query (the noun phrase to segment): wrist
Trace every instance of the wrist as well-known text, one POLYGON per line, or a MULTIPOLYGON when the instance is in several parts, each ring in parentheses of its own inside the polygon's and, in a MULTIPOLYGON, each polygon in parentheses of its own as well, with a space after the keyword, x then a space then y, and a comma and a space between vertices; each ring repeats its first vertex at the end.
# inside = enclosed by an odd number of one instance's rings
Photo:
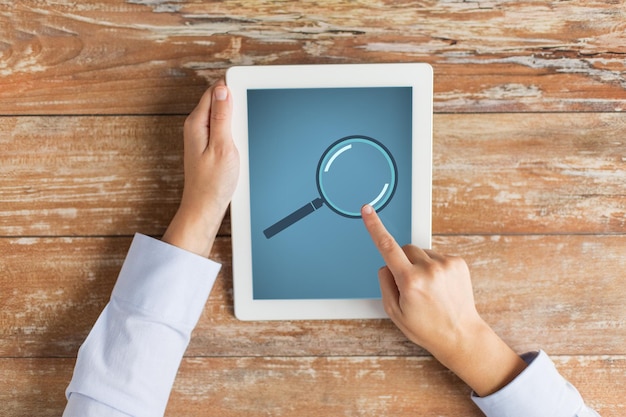
POLYGON ((491 329, 478 315, 476 318, 460 325, 452 333, 441 338, 441 341, 436 348, 429 350, 433 356, 448 368, 458 374, 457 371, 463 368, 469 357, 472 357, 473 352, 480 351, 480 345, 491 338, 491 329))
POLYGON ((463 380, 481 397, 489 395, 501 389, 518 376, 526 367, 525 363, 491 328, 487 323, 480 319, 465 328, 460 332, 453 345, 439 356, 434 354, 439 361, 463 380))
POLYGON ((182 203, 163 236, 162 240, 165 242, 204 257, 208 257, 222 222, 226 208, 223 209, 215 207, 201 209, 197 209, 186 204, 182 203))

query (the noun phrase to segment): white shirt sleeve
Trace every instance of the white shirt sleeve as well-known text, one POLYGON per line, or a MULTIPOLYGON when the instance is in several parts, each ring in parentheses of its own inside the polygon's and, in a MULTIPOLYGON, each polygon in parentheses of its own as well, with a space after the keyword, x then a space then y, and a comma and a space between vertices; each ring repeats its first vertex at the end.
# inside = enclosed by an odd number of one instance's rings
POLYGON ((163 416, 169 396, 180 362, 189 342, 191 332, 197 323, 220 268, 219 264, 155 239, 136 234, 112 293, 111 298, 79 351, 72 379, 66 391, 68 402, 63 417, 116 416, 163 416))
MULTIPOLYGON (((201 314, 220 268, 219 264, 144 235, 136 234, 108 303, 79 351, 73 377, 66 391, 68 401, 63 417, 154 417, 163 415, 177 371, 193 330, 201 314)), ((578 391, 560 375, 546 354, 542 351, 522 356, 529 366, 513 381, 498 392, 483 398, 472 395, 472 399, 488 417, 599 417, 597 413, 586 407, 578 391)))
POLYGON ((526 354, 521 357, 527 362, 528 367, 510 383, 499 391, 491 395, 482 398, 472 393, 472 399, 487 417, 543 417, 547 416, 556 417, 600 417, 597 413, 586 406, 578 391, 558 373, 553 363, 545 352, 541 351, 526 354))

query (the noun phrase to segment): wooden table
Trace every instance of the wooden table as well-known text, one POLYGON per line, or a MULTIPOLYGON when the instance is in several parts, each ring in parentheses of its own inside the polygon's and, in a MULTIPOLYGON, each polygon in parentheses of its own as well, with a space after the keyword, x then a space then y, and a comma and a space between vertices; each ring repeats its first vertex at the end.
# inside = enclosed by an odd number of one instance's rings
MULTIPOLYGON (((176 209, 182 186, 182 122, 206 88, 231 65, 324 63, 429 62, 435 70, 433 238, 436 250, 464 256, 471 266, 479 310, 510 345, 520 352, 541 348, 551 355, 560 371, 578 387, 589 404, 605 417, 626 415, 626 23, 626 7, 623 1, 574 0, 570 1, 294 1, 88 0, 79 2, 0 0, 0 404, 2 416, 59 416, 65 404, 63 392, 71 376, 77 350, 106 303, 134 231, 160 237, 176 209)), ((231 268, 230 221, 226 217, 212 257, 225 265, 184 358, 168 407, 167 416, 480 416, 469 398, 469 389, 385 320, 242 323, 233 318, 231 268)))

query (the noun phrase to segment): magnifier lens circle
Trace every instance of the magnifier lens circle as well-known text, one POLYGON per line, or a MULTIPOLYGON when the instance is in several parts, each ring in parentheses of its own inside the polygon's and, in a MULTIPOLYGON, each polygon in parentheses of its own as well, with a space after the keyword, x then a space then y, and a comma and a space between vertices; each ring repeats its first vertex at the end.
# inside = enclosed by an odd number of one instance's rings
POLYGON ((360 209, 365 204, 370 204, 377 211, 385 207, 394 194, 397 182, 397 168, 394 160, 387 148, 379 142, 371 138, 360 136, 351 136, 337 141, 324 152, 318 166, 317 175, 317 183, 320 194, 327 206, 337 213, 347 217, 360 218, 360 209))

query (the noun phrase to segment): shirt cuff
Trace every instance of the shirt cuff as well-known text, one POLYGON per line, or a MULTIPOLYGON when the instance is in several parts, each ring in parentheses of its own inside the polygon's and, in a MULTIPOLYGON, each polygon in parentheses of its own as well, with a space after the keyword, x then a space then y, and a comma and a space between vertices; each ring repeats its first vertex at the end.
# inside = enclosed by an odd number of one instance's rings
POLYGON ((111 298, 117 302, 129 305, 164 323, 194 328, 197 322, 222 265, 208 259, 153 238, 136 233, 112 293, 111 298))
POLYGON ((128 414, 122 412, 92 399, 92 398, 84 396, 78 393, 72 393, 65 409, 62 417, 133 417, 128 414))
POLYGON ((68 402, 65 417, 76 417, 130 415, 140 417, 163 416, 176 373, 192 331, 199 319, 220 267, 217 263, 155 239, 137 234, 132 243, 109 302, 101 314, 79 351, 73 377, 66 391, 68 402))
POLYGON ((585 407, 579 392, 559 374, 553 363, 544 351, 526 353, 522 357, 529 366, 510 383, 499 391, 486 397, 479 397, 472 392, 472 399, 487 417, 541 417, 545 416, 560 417, 575 417, 578 411, 585 407))

